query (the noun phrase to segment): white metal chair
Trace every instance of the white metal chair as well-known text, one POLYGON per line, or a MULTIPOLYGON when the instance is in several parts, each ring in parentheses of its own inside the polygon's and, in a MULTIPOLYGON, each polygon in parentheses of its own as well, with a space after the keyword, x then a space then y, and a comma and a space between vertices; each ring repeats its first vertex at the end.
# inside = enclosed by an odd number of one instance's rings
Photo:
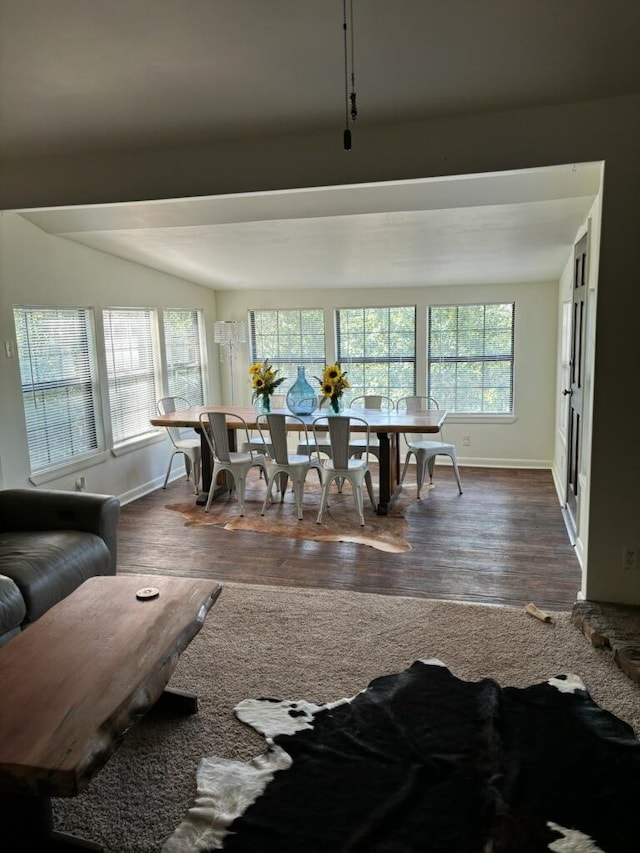
POLYGON ((303 494, 306 477, 310 470, 317 470, 320 483, 322 483, 321 462, 318 457, 313 458, 310 449, 301 454, 290 454, 288 446, 287 423, 297 423, 301 431, 307 436, 307 427, 303 420, 297 416, 274 413, 260 414, 257 419, 258 427, 260 431, 263 423, 267 424, 271 449, 267 462, 267 491, 261 513, 264 517, 268 505, 272 500, 273 484, 277 478, 282 502, 286 492, 288 478, 291 478, 296 505, 298 521, 303 519, 303 494))
MULTIPOLYGON (((241 451, 246 452, 250 449, 257 453, 268 454, 272 454, 272 448, 267 435, 259 431, 257 435, 255 430, 249 430, 249 440, 242 443, 241 451)), ((285 404, 285 395, 279 394, 273 394, 271 397, 271 410, 284 408, 285 404)))
POLYGON ((367 454, 368 446, 363 449, 363 458, 357 459, 349 457, 349 441, 352 424, 358 422, 366 428, 367 443, 370 437, 368 422, 363 418, 347 415, 335 415, 331 416, 320 416, 313 421, 313 429, 317 445, 321 435, 321 426, 328 429, 331 451, 330 458, 322 460, 321 476, 322 485, 321 506, 316 520, 319 525, 322 521, 323 512, 328 505, 329 487, 335 479, 340 489, 345 480, 351 484, 361 527, 365 525, 363 503, 363 484, 366 483, 371 505, 375 511, 376 506, 367 454))
MULTIPOLYGON (((314 453, 320 453, 326 456, 330 457, 331 453, 331 447, 329 439, 326 434, 321 434, 317 436, 313 434, 309 435, 307 430, 304 434, 304 438, 299 436, 299 441, 297 447, 297 454, 314 453)), ((327 406, 329 399, 319 394, 316 399, 317 408, 321 410, 327 406)))
MULTIPOLYGON (((411 455, 415 456, 416 464, 417 498, 419 498, 427 467, 429 472, 430 484, 433 485, 433 474, 436 457, 441 454, 450 457, 460 494, 463 493, 458 466, 456 445, 444 442, 442 431, 440 431, 440 440, 428 440, 424 438, 424 434, 404 434, 404 438, 407 448, 400 482, 401 486, 406 475, 411 455)), ((412 411, 417 412, 440 408, 437 402, 433 397, 409 396, 399 400, 397 405, 398 411, 412 411)))
MULTIPOLYGON (((362 395, 351 400, 349 408, 352 409, 363 410, 366 417, 366 410, 373 410, 378 411, 383 410, 387 411, 395 409, 395 403, 391 398, 385 395, 362 395)), ((362 456, 366 439, 351 436, 349 444, 349 455, 360 459, 362 456)), ((379 462, 380 454, 380 446, 377 436, 371 435, 368 452, 375 456, 379 462)))
POLYGON ((244 429, 247 442, 249 438, 249 432, 246 420, 236 413, 216 411, 218 412, 202 412, 199 417, 201 428, 210 450, 213 462, 211 484, 204 512, 209 512, 210 507, 216 487, 218 475, 222 472, 227 473, 227 485, 230 497, 234 484, 236 489, 240 516, 244 516, 244 503, 246 478, 250 468, 259 467, 266 478, 266 460, 264 454, 256 454, 250 449, 246 451, 231 451, 229 445, 227 419, 234 419, 240 422, 236 428, 237 433, 244 429))
MULTIPOLYGON (((186 473, 188 480, 193 473, 194 491, 198 495, 201 475, 201 443, 199 437, 184 438, 180 427, 166 427, 172 446, 172 449, 162 489, 166 489, 175 455, 184 455, 186 473)), ((159 415, 164 415, 178 410, 191 408, 191 403, 185 398, 177 396, 168 396, 158 400, 156 406, 159 415)))

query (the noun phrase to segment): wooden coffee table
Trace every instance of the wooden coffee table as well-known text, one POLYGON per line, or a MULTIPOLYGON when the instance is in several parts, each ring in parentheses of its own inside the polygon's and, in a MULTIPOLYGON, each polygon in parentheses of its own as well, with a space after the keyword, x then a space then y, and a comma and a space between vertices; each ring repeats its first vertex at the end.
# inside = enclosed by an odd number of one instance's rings
POLYGON ((131 723, 162 699, 191 714, 198 709, 196 696, 166 688, 180 654, 202 627, 206 615, 223 589, 219 583, 189 577, 117 576, 93 577, 0 649, 0 821, 3 836, 19 838, 10 850, 60 851, 78 849, 103 850, 99 845, 52 830, 51 797, 73 797, 83 790, 117 747, 131 723), (158 597, 138 599, 136 593, 153 587, 159 591, 158 597))

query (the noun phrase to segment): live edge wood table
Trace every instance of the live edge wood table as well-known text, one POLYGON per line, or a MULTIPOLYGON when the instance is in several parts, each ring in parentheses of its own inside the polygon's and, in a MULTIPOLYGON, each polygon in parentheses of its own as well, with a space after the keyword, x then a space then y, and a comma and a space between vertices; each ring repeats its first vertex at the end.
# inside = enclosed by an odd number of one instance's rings
MULTIPOLYGON (((399 438, 402 433, 421 433, 430 434, 440 432, 448 414, 442 410, 432 410, 420 412, 406 412, 352 409, 345 409, 342 414, 363 417, 369 422, 370 433, 377 435, 379 442, 379 497, 376 514, 383 516, 387 515, 398 493, 400 462, 400 445, 399 438)), ((240 406, 202 406, 177 411, 151 419, 151 424, 157 426, 191 427, 200 433, 200 413, 210 411, 220 411, 238 414, 245 419, 250 430, 256 427, 256 411, 254 407, 240 406)), ((205 438, 201 435, 202 461, 202 481, 203 493, 198 496, 197 504, 205 504, 210 485, 212 473, 210 454, 205 438)), ((235 449, 235 431, 238 427, 238 422, 228 418, 230 446, 235 449)), ((326 411, 318 412, 302 419, 310 426, 316 417, 326 415, 326 411)), ((292 422, 288 428, 294 431, 299 429, 299 424, 292 422)), ((364 431, 364 427, 354 425, 354 431, 364 431)), ((287 414, 288 410, 275 410, 287 414)))
POLYGON ((53 830, 50 797, 73 797, 83 790, 120 743, 130 725, 159 701, 168 701, 180 711, 192 713, 198 709, 195 695, 166 688, 180 654, 200 630, 206 616, 222 590, 220 583, 183 577, 125 576, 91 577, 27 629, 0 648, 0 830, 3 850, 65 851, 83 849, 102 851, 100 845, 53 830), (158 596, 137 599, 136 592, 157 588, 158 596))

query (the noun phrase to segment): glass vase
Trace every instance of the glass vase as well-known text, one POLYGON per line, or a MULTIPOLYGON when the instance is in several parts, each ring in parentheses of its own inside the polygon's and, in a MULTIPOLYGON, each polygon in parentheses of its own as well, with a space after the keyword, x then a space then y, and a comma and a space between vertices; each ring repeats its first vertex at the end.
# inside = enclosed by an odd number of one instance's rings
POLYGON ((297 378, 289 390, 286 396, 286 405, 292 414, 300 416, 310 415, 316 410, 317 395, 314 389, 306 379, 304 366, 297 366, 297 378))
POLYGON ((328 409, 329 414, 340 414, 343 410, 343 400, 341 395, 335 395, 330 398, 328 409))
POLYGON ((257 413, 261 414, 267 414, 271 412, 271 399, 270 395, 265 394, 261 395, 258 395, 255 400, 255 405, 257 413))

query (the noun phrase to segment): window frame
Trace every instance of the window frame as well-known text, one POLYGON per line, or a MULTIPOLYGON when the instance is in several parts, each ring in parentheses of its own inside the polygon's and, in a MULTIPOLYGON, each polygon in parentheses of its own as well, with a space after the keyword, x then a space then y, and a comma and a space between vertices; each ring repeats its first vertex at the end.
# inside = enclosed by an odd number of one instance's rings
MULTIPOLYGON (((161 363, 158 330, 158 310, 154 308, 124 307, 109 306, 102 309, 103 336, 105 359, 107 397, 110 416, 110 421, 112 453, 116 456, 152 439, 159 440, 159 430, 150 424, 150 419, 157 415, 156 402, 162 395, 163 372, 161 363), (135 373, 127 372, 124 365, 118 369, 117 375, 113 375, 114 361, 114 343, 110 318, 119 314, 121 318, 127 315, 145 317, 148 328, 148 336, 145 340, 144 352, 148 363, 138 372, 138 376, 143 376, 146 371, 151 380, 144 383, 127 381, 135 377, 135 373), (132 393, 131 398, 140 403, 139 391, 146 385, 146 412, 139 406, 115 406, 118 395, 114 387, 115 382, 130 387, 132 393), (140 428, 123 434, 122 428, 115 429, 116 418, 121 418, 123 427, 128 421, 140 428)), ((130 358, 133 353, 130 349, 127 354, 130 358)))
MULTIPOLYGON (((492 419, 513 419, 515 415, 515 355, 516 305, 514 299, 488 302, 456 303, 429 305, 427 311, 427 333, 426 378, 427 395, 435 398, 440 406, 455 418, 487 420, 492 419), (489 365, 507 361, 509 367, 507 373, 509 382, 499 386, 503 391, 508 387, 507 399, 509 408, 501 410, 484 408, 484 402, 481 410, 462 410, 453 405, 441 385, 439 387, 433 380, 433 368, 443 364, 469 365, 474 364, 489 365), (510 351, 504 350, 499 353, 486 353, 487 331, 487 310, 494 307, 509 307, 511 312, 510 331, 510 351), (441 355, 432 355, 433 312, 439 310, 456 311, 456 354, 447 356, 441 355), (480 336, 483 342, 483 351, 464 355, 460 355, 460 310, 483 308, 485 322, 475 330, 481 332, 480 336)), ((481 393, 482 400, 491 387, 491 383, 483 381, 477 390, 481 393)), ((456 378, 454 385, 454 394, 458 395, 458 383, 456 378)))
POLYGON ((348 377, 351 383, 351 398, 368 394, 382 394, 391 398, 396 402, 402 397, 416 394, 417 370, 417 305, 395 305, 343 307, 334 309, 336 350, 336 359, 349 375, 352 365, 363 365, 363 383, 354 384, 353 371, 348 377), (388 351, 391 350, 391 335, 406 335, 407 332, 394 332, 392 324, 392 311, 413 311, 413 328, 411 332, 413 352, 412 356, 395 354, 371 356, 366 351, 368 333, 367 328, 367 312, 387 312, 387 323, 386 334, 389 339, 388 351), (344 351, 343 346, 348 337, 348 333, 343 333, 344 317, 349 311, 363 314, 363 328, 361 334, 364 352, 355 355, 344 351), (366 385, 366 365, 387 365, 387 385, 376 384, 371 386, 366 385), (401 385, 392 382, 391 367, 393 365, 412 364, 412 383, 401 385))
MULTIPOLYGON (((285 395, 297 378, 297 367, 304 366, 307 380, 313 386, 316 374, 321 377, 323 368, 326 363, 326 343, 325 308, 311 308, 253 309, 248 310, 249 345, 250 359, 252 363, 268 359, 276 369, 280 371, 279 375, 287 377, 278 389, 278 393, 285 395), (261 319, 260 315, 273 314, 278 328, 276 335, 276 346, 268 349, 257 346, 257 336, 256 327, 261 319), (298 354, 290 356, 280 351, 279 337, 299 337, 298 354), (284 315, 293 315, 298 314, 299 333, 285 332, 284 315), (306 334, 312 338, 312 344, 304 342, 304 314, 315 315, 314 325, 310 326, 306 334), (280 321, 282 317, 283 330, 280 334, 280 321)), ((260 334, 266 337, 265 333, 260 334)))
POLYGON ((50 481, 69 471, 80 470, 105 459, 105 435, 103 426, 96 341, 95 316, 92 308, 83 306, 49 306, 13 305, 13 316, 25 421, 25 428, 30 470, 30 481, 36 485, 50 481), (37 365, 38 360, 57 360, 59 367, 64 357, 66 375, 46 378, 46 365, 37 365), (42 396, 39 415, 29 416, 28 397, 42 396), (47 325, 51 334, 64 333, 57 337, 52 348, 42 344, 47 325), (56 453, 56 448, 62 449, 65 442, 69 445, 77 444, 77 452, 56 453), (31 335, 21 329, 22 322, 27 325, 31 322, 34 326, 31 335), (35 318, 36 314, 49 315, 49 320, 40 317, 42 324, 38 330, 35 318), (74 397, 85 414, 80 419, 73 403, 74 397), (55 397, 61 390, 66 401, 55 403, 55 397), (48 461, 41 465, 37 459, 44 454, 48 455, 48 461), (58 315, 58 327, 52 325, 53 315, 58 315), (48 418, 46 397, 50 399, 48 418), (79 396, 73 392, 84 387, 79 396))
POLYGON ((166 308, 161 311, 159 327, 161 338, 162 376, 163 382, 166 392, 165 396, 178 396, 189 400, 193 406, 204 405, 206 384, 206 371, 207 367, 205 342, 203 332, 203 318, 201 309, 177 308, 166 308), (186 344, 195 347, 195 357, 190 364, 186 361, 177 361, 173 363, 170 359, 171 337, 167 332, 167 319, 172 315, 190 315, 193 325, 191 340, 186 344), (183 383, 176 381, 176 373, 180 370, 186 371, 189 377, 197 378, 197 389, 193 393, 194 382, 183 383))

